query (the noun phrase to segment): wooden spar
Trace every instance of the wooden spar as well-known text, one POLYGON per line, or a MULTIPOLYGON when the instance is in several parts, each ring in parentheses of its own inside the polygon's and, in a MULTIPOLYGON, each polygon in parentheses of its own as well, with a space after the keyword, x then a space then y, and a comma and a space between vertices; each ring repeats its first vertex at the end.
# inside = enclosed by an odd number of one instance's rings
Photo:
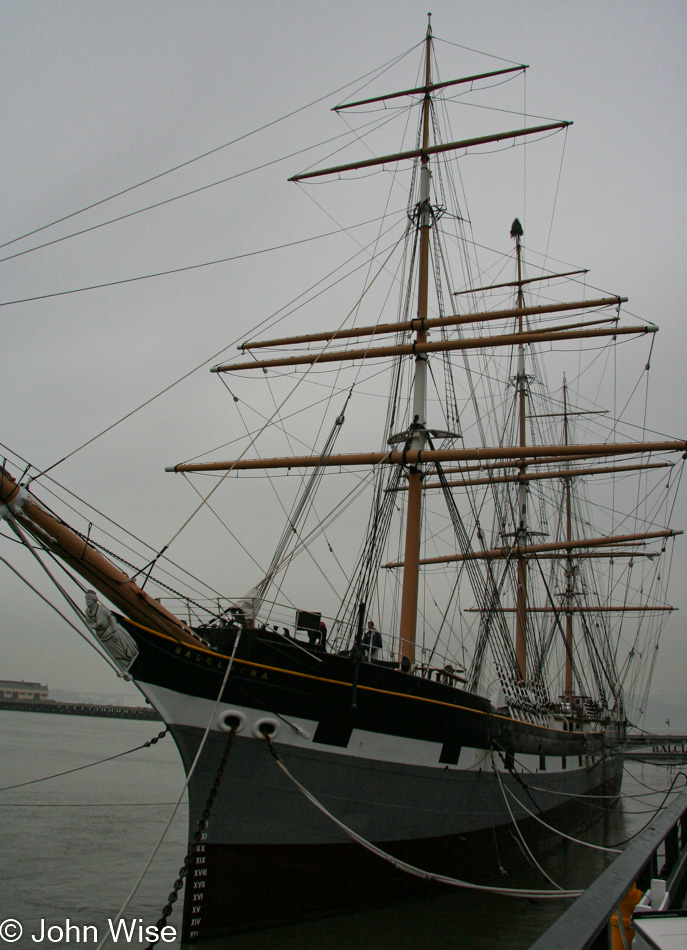
MULTIPOLYGON (((430 123, 430 96, 428 91, 423 102, 422 125, 422 146, 420 177, 420 198, 418 206, 420 239, 417 308, 419 326, 413 344, 415 359, 413 390, 412 424, 414 429, 409 448, 418 451, 418 462, 408 468, 408 492, 399 631, 399 654, 401 661, 406 661, 410 669, 414 667, 419 583, 419 569, 422 517, 422 483, 423 473, 420 457, 426 443, 426 387, 427 357, 421 349, 427 345, 427 331, 429 271, 429 242, 432 217, 430 202, 430 175, 428 150, 430 123)), ((426 40, 425 85, 428 89, 431 84, 431 26, 428 25, 426 40)))
POLYGON ((588 269, 578 269, 573 271, 557 273, 530 278, 526 278, 521 281, 513 281, 487 285, 481 287, 471 288, 453 292, 452 296, 456 297, 473 293, 482 293, 490 290, 506 288, 554 279, 585 274, 589 273, 588 269))
POLYGON ((338 112, 355 107, 382 102, 392 99, 421 94, 425 96, 440 89, 516 72, 521 72, 527 69, 527 65, 521 65, 453 80, 441 82, 376 97, 343 104, 333 107, 332 111, 338 112))
MULTIPOLYGON (((437 482, 425 482, 422 490, 440 489, 444 487, 470 487, 503 483, 513 483, 523 481, 570 478, 599 474, 606 474, 658 468, 672 467, 672 463, 664 462, 662 463, 650 463, 622 466, 609 466, 593 467, 582 469, 570 469, 522 474, 504 475, 462 480, 449 480, 445 483, 437 482)), ((407 490, 407 486, 400 486, 386 491, 402 492, 407 490)))
MULTIPOLYGON (((612 536, 568 541, 550 542, 520 546, 519 553, 528 556, 539 555, 551 552, 564 551, 607 546, 616 544, 633 543, 639 541, 663 539, 674 537, 683 533, 682 531, 665 530, 656 532, 612 536)), ((459 554, 433 557, 421 560, 420 564, 425 565, 460 562, 470 560, 504 559, 515 556, 518 552, 515 547, 503 547, 480 551, 476 551, 466 555, 459 554)), ((403 562, 399 561, 382 565, 387 569, 402 567, 403 562)))
MULTIPOLYGON (((485 472, 490 473, 492 470, 497 469, 517 467, 517 462, 513 461, 503 461, 487 464, 469 465, 456 468, 443 468, 444 475, 453 474, 461 474, 471 471, 485 472)), ((535 462, 538 465, 560 464, 564 462, 580 461, 590 457, 586 455, 580 455, 578 456, 554 456, 543 459, 539 459, 535 462)), ((671 466, 675 463, 664 463, 671 466)), ((437 474, 431 470, 430 470, 430 474, 437 474)))
MULTIPOLYGON (((481 465, 483 464, 461 466, 456 468, 451 467, 442 469, 444 475, 455 474, 462 474, 473 471, 491 473, 493 470, 506 468, 517 467, 517 462, 511 461, 502 461, 481 465)), ((540 466, 545 465, 558 464, 583 460, 589 458, 589 455, 554 456, 538 459, 535 464, 540 466)), ((674 467, 675 462, 665 462, 663 463, 651 463, 650 467, 674 467)), ((437 474, 430 469, 429 474, 437 474)), ((572 470, 574 474, 578 470, 572 470)))
MULTIPOLYGON (((486 313, 464 314, 455 314, 440 318, 427 318, 424 325, 426 329, 454 326, 516 318, 520 316, 532 316, 576 310, 600 308, 619 305, 627 301, 627 297, 612 297, 590 300, 510 309, 486 313)), ((272 347, 284 347, 299 344, 308 344, 348 339, 356 337, 392 334, 415 331, 421 328, 419 319, 408 321, 373 325, 336 331, 324 331, 320 333, 263 341, 245 342, 237 348, 241 351, 272 347)), ((221 365, 212 369, 215 373, 224 371, 225 367, 221 365)), ((247 364, 249 368, 255 364, 247 364)))
POLYGON ((33 500, 20 501, 20 486, 5 472, 0 470, 0 503, 9 506, 17 523, 87 581, 133 621, 172 637, 180 642, 197 646, 199 642, 186 625, 144 591, 129 577, 68 526, 55 517, 33 500))
MULTIPOLYGON (((657 557, 660 552, 634 549, 619 549, 610 551, 596 552, 591 553, 587 552, 577 552, 573 555, 575 560, 586 559, 608 559, 612 560, 620 558, 635 558, 642 557, 651 559, 657 557)), ((562 560, 571 558, 569 552, 564 553, 545 553, 538 556, 538 560, 562 560)))
POLYGON ((493 134, 465 140, 425 147, 408 151, 327 168, 312 172, 306 172, 292 176, 289 181, 297 182, 313 178, 347 171, 373 167, 409 159, 424 158, 429 155, 469 148, 510 139, 520 138, 529 135, 568 128, 573 122, 561 121, 546 125, 515 130, 503 133, 493 134))
MULTIPOLYGON (((332 454, 328 456, 307 456, 264 459, 243 459, 228 461, 200 463, 182 463, 166 468, 166 472, 199 472, 309 468, 317 466, 334 467, 373 466, 379 464, 417 465, 430 462, 473 461, 506 459, 517 460, 523 457, 544 461, 548 455, 559 457, 559 461, 565 460, 567 454, 561 445, 539 446, 533 445, 523 449, 517 446, 461 449, 417 450, 339 454, 332 454)), ((677 441, 634 443, 608 443, 568 446, 569 454, 580 459, 628 454, 640 454, 652 452, 687 452, 687 441, 677 441)))
MULTIPOLYGON (((563 606, 559 608, 555 607, 528 607, 528 613, 555 613, 560 614, 568 612, 575 613, 637 612, 670 612, 680 609, 669 606, 619 606, 563 606)), ((517 608, 501 608, 488 608, 496 613, 515 613, 517 608)), ((479 613, 483 609, 478 607, 465 608, 465 612, 479 613)))
POLYGON ((606 329, 590 329, 531 331, 474 338, 426 342, 426 335, 419 331, 415 342, 408 344, 398 344, 364 349, 304 354, 294 357, 229 364, 213 367, 212 372, 225 372, 341 362, 359 361, 393 356, 412 355, 440 352, 450 352, 547 342, 646 334, 658 332, 656 326, 638 326, 634 327, 614 327, 606 329))
MULTIPOLYGON (((557 334, 561 332, 570 330, 603 325, 611 323, 617 324, 619 320, 619 316, 608 316, 593 320, 581 320, 575 323, 562 324, 551 326, 545 326, 548 332, 557 334)), ((653 327, 653 332, 657 332, 658 327, 653 327)), ((524 332, 519 330, 518 333, 524 332)))

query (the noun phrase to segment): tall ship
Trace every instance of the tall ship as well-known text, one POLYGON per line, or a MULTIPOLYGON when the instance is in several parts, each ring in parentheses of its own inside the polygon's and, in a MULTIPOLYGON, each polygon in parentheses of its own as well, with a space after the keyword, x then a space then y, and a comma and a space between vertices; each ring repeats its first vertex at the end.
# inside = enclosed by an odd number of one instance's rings
POLYGON ((340 190, 340 212, 359 188, 367 226, 367 188, 383 189, 386 210, 364 242, 350 226, 350 254, 263 329, 247 332, 237 357, 214 366, 233 416, 229 446, 167 468, 195 486, 192 517, 212 511, 224 524, 250 523, 255 552, 232 545, 213 554, 226 580, 221 592, 189 574, 186 592, 167 545, 136 566, 95 524, 53 498, 47 473, 7 456, 0 474, 3 531, 41 563, 112 670, 132 681, 168 724, 189 777, 189 851, 184 882, 183 939, 189 940, 424 896, 453 883, 486 881, 527 848, 588 826, 621 794, 624 730, 650 685, 655 645, 671 609, 666 588, 675 531, 669 522, 687 442, 652 435, 644 418, 633 426, 600 371, 630 367, 617 348, 631 342, 648 358, 657 326, 623 315, 624 297, 590 288, 585 270, 550 266, 546 257, 527 250, 524 213, 505 209, 500 251, 479 248, 462 191, 462 162, 491 162, 491 153, 565 134, 570 122, 546 120, 468 136, 451 131, 452 106, 473 91, 520 79, 526 67, 517 64, 446 81, 437 77, 431 25, 421 43, 421 70, 405 89, 374 93, 366 89, 336 107, 354 137, 357 158, 341 155, 292 176, 289 188, 340 190), (391 121, 401 131, 397 152, 375 152, 368 137, 391 121), (251 562, 256 583, 237 591, 240 559, 251 562))

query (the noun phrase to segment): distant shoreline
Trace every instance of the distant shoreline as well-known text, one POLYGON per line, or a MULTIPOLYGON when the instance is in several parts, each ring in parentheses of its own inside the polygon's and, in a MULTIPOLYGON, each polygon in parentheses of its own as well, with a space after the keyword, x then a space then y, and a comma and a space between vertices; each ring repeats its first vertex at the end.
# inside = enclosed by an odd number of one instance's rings
POLYGON ((4 710, 69 715, 129 719, 152 720, 161 721, 157 712, 149 707, 127 706, 70 702, 60 702, 52 700, 13 700, 1 699, 0 704, 0 709, 4 710))

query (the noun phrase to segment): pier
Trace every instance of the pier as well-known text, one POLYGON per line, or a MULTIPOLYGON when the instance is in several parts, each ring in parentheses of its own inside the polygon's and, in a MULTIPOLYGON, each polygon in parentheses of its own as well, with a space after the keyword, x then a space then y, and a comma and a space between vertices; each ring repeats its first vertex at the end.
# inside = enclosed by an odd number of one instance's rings
POLYGON ((629 735, 623 745, 623 752, 626 758, 659 764, 665 764, 681 762, 687 760, 687 735, 657 734, 629 735))
MULTIPOLYGON (((530 950, 607 950, 611 947, 629 947, 629 942, 624 929, 611 922, 616 913, 616 921, 622 916, 621 903, 635 886, 642 892, 653 891, 664 893, 658 914, 654 909, 654 901, 642 912, 642 907, 635 908, 635 920, 647 923, 658 916, 664 920, 679 919, 684 905, 687 883, 687 789, 668 806, 660 810, 652 822, 561 917, 531 946, 530 950), (611 930, 617 931, 612 939, 611 930)), ((661 945, 642 943, 643 947, 661 945)))
POLYGON ((0 704, 0 709, 5 710, 69 715, 162 721, 156 711, 150 707, 127 706, 100 704, 60 702, 49 700, 17 700, 1 699, 0 704))

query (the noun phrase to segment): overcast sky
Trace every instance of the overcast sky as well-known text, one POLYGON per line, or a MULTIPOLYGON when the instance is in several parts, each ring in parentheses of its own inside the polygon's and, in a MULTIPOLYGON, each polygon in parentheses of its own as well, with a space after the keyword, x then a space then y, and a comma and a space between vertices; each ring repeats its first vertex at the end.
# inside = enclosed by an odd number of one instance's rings
MULTIPOLYGON (((401 0, 365 2, 184 2, 41 2, 0 0, 2 213, 0 231, 3 258, 249 169, 341 132, 341 122, 328 111, 338 98, 330 94, 420 43, 426 28, 427 4, 401 0), (211 151, 207 158, 45 230, 36 230, 211 151), (327 101, 228 148, 212 151, 326 95, 327 101)), ((331 223, 288 177, 316 159, 295 157, 258 176, 243 176, 194 196, 2 262, 1 316, 3 332, 0 396, 3 446, 41 468, 52 464, 196 366, 217 362, 222 352, 311 278, 307 266, 295 281, 296 258, 286 251, 78 293, 62 293, 227 258, 331 230, 331 223)), ((528 113, 573 120, 566 141, 550 245, 549 230, 561 152, 543 186, 548 192, 547 216, 534 199, 538 169, 533 156, 526 184, 502 211, 505 229, 516 214, 524 219, 528 241, 561 260, 591 269, 592 284, 629 297, 629 311, 661 327, 653 352, 650 410, 654 430, 685 438, 686 379, 684 230, 687 219, 686 62, 687 6, 683 1, 573 2, 454 0, 430 5, 444 79, 518 62, 530 64, 526 88, 528 113)), ((220 387, 205 369, 144 412, 65 462, 52 472, 62 483, 160 548, 193 507, 193 496, 181 479, 162 473, 165 466, 227 439, 221 425, 226 406, 212 407, 220 387)), ((51 686, 88 692, 119 690, 107 667, 0 563, 0 677, 48 681, 51 686)), ((668 623, 655 679, 660 693, 680 694, 685 674, 686 584, 677 573, 671 601, 682 609, 668 623)), ((416 51, 382 89, 412 86, 420 56, 416 51)), ((15 545, 0 538, 0 556, 15 559, 15 545)), ((683 498, 674 526, 687 527, 687 508, 683 498)), ((20 567, 26 577, 39 577, 22 557, 20 567)))

